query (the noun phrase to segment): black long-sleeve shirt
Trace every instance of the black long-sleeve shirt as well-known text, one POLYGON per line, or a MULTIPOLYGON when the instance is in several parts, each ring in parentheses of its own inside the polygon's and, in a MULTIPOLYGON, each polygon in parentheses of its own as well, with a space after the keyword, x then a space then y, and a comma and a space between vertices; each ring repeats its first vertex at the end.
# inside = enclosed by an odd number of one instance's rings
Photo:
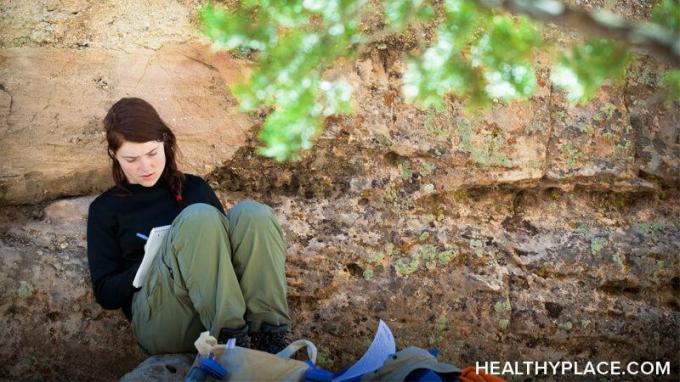
MULTIPOLYGON (((105 309, 122 309, 127 318, 131 320, 131 307, 133 294, 138 290, 132 284, 134 277, 143 257, 145 241, 136 236, 137 232, 148 236, 153 227, 169 225, 180 212, 181 208, 165 181, 161 178, 154 186, 128 185, 129 193, 125 193, 114 187, 104 192, 93 201, 89 208, 87 229, 88 259, 95 299, 105 309)), ((206 203, 214 206, 224 213, 223 207, 210 186, 202 179, 197 176, 186 174, 182 195, 183 204, 206 203)))

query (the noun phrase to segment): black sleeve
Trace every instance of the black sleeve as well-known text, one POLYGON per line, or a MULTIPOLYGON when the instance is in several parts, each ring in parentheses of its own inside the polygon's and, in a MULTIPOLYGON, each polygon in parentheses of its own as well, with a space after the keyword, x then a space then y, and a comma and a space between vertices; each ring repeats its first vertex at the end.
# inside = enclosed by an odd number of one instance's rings
POLYGON ((204 195, 209 204, 214 206, 224 214, 225 212, 223 207, 220 201, 216 195, 214 191, 207 182, 203 181, 204 193, 204 195))
POLYGON ((137 289, 131 284, 141 261, 128 267, 122 258, 119 244, 115 237, 115 221, 113 217, 107 217, 95 207, 93 202, 89 209, 87 228, 87 244, 88 260, 95 298, 98 303, 105 309, 118 309, 128 304, 137 289))

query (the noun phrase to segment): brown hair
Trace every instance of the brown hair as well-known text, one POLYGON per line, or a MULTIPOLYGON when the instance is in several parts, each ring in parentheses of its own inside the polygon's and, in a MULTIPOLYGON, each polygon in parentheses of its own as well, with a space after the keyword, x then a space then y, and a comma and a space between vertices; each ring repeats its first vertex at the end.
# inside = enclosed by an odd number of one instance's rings
POLYGON ((170 129, 160 117, 155 109, 147 102, 139 98, 120 98, 109 110, 104 120, 104 124, 108 146, 108 154, 112 161, 112 172, 113 178, 118 188, 129 192, 127 187, 128 181, 115 155, 117 151, 125 141, 140 143, 151 141, 162 141, 165 149, 166 163, 161 177, 166 181, 172 193, 176 197, 177 201, 181 202, 182 187, 185 175, 177 169, 176 156, 179 152, 176 143, 176 138, 170 129))

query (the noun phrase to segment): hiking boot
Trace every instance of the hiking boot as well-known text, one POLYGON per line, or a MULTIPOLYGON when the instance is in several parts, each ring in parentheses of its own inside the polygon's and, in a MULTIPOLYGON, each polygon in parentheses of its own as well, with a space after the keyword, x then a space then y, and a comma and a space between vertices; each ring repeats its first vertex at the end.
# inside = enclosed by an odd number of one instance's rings
POLYGON ((225 344, 231 338, 236 338, 236 345, 240 347, 249 348, 251 347, 251 340, 248 334, 249 327, 246 323, 244 326, 238 329, 222 328, 218 336, 218 344, 225 344))
POLYGON ((286 347, 289 343, 288 330, 288 326, 284 324, 282 325, 276 326, 263 322, 260 327, 260 331, 251 333, 252 348, 274 354, 278 353, 286 347))

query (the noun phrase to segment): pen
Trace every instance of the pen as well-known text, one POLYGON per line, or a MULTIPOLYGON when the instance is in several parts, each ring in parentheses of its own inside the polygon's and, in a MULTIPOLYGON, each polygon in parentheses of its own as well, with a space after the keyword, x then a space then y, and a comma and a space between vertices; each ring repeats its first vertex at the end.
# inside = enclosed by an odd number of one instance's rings
POLYGON ((144 235, 141 233, 137 233, 136 236, 144 240, 146 240, 148 241, 148 238, 149 240, 148 236, 144 235))

